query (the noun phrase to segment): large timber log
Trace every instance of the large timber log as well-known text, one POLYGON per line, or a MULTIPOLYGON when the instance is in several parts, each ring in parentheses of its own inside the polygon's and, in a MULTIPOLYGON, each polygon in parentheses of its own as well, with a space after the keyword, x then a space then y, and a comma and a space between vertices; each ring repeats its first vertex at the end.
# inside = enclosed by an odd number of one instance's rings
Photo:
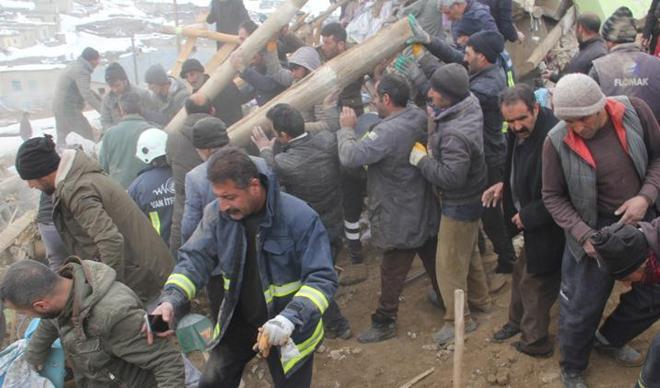
POLYGON ((379 62, 394 55, 405 47, 405 41, 412 35, 406 19, 402 19, 392 25, 382 29, 372 37, 331 60, 286 91, 230 127, 228 133, 233 144, 244 146, 249 142, 251 132, 255 126, 262 125, 266 122, 266 114, 270 108, 279 103, 287 103, 301 111, 305 111, 322 102, 326 96, 334 91, 344 88, 359 77, 372 71, 379 62))
POLYGON ((179 34, 189 38, 206 38, 225 43, 240 44, 240 41, 237 35, 225 34, 199 27, 195 25, 181 27, 165 26, 161 26, 161 32, 168 34, 179 34))
MULTIPOLYGON (((301 7, 308 1, 306 0, 285 0, 268 18, 263 24, 242 43, 240 48, 243 58, 248 60, 254 56, 260 50, 265 47, 267 42, 287 24, 301 7)), ((211 75, 201 88, 199 92, 204 94, 211 99, 218 95, 234 78, 236 71, 229 61, 224 61, 211 75)), ((173 132, 180 129, 185 119, 186 115, 185 109, 181 109, 165 128, 166 132, 173 132)))
POLYGON ((575 7, 571 6, 566 12, 560 21, 536 47, 522 67, 519 71, 520 74, 526 74, 538 66, 540 62, 544 59, 548 52, 557 45, 563 35, 569 31, 575 22, 575 7))

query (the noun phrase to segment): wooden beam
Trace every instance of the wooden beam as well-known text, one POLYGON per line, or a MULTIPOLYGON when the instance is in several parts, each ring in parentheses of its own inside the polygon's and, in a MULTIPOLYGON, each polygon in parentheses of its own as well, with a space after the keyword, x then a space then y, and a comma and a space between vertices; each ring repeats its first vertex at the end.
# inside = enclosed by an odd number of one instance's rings
POLYGON ((393 24, 384 28, 361 44, 357 45, 340 55, 334 58, 281 94, 230 127, 228 131, 232 143, 241 146, 247 145, 250 140, 250 134, 255 127, 266 123, 266 112, 275 105, 281 103, 287 103, 301 111, 305 111, 322 102, 326 96, 336 90, 342 89, 361 76, 370 72, 382 59, 390 57, 404 48, 406 40, 412 35, 406 17, 393 24))
POLYGON ((30 210, 25 213, 15 221, 8 225, 0 234, 0 253, 3 253, 7 249, 14 244, 15 239, 19 237, 33 222, 36 216, 36 211, 30 210))
POLYGON ((563 35, 571 28, 575 21, 575 7, 571 6, 559 22, 537 46, 519 71, 520 74, 527 74, 539 65, 539 64, 546 56, 549 51, 555 47, 563 35))
POLYGON ((197 38, 193 37, 188 37, 182 46, 178 57, 174 65, 170 71, 170 75, 174 77, 178 78, 181 70, 182 65, 188 58, 194 49, 197 38))
POLYGON ((237 35, 225 34, 199 27, 195 25, 196 26, 173 27, 175 26, 162 26, 160 30, 161 33, 170 34, 179 34, 188 37, 200 38, 201 37, 225 43, 240 44, 240 41, 237 35))
POLYGON ((213 73, 229 56, 238 45, 227 43, 222 46, 206 64, 205 66, 205 70, 207 74, 213 73))
MULTIPOLYGON (((308 0, 286 0, 269 16, 265 23, 260 26, 242 43, 240 49, 243 57, 246 61, 253 57, 260 50, 266 46, 267 42, 287 24, 295 14, 308 0)), ((233 79, 237 72, 229 61, 224 61, 211 75, 201 88, 199 92, 205 94, 208 98, 212 99, 220 93, 233 79)), ((170 133, 179 130, 182 126, 187 115, 183 107, 164 129, 170 133)))

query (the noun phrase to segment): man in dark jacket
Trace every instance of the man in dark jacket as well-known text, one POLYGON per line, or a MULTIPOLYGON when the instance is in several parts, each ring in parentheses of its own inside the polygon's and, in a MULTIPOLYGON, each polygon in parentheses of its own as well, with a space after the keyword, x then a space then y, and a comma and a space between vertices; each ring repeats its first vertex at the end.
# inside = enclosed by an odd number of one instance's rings
POLYGON ((660 35, 660 1, 656 0, 653 0, 646 16, 642 36, 642 47, 650 54, 656 56, 660 56, 660 45, 658 45, 658 38, 660 35))
MULTIPOLYGON (((261 128, 255 128, 252 139, 259 150, 260 154, 273 169, 285 191, 307 202, 319 215, 329 235, 334 263, 342 245, 342 219, 340 166, 337 150, 336 136, 328 131, 323 131, 315 135, 309 134, 305 129, 306 125, 302 114, 287 104, 277 104, 266 113, 277 135, 275 139, 269 140, 261 128), (276 139, 282 146, 282 152, 273 155, 273 144, 276 139)), ((343 317, 337 304, 333 301, 326 312, 324 323, 327 338, 349 339, 352 335, 348 321, 343 317)), ((308 47, 314 53, 314 49, 308 47)))
POLYGON ((184 386, 184 365, 180 354, 174 345, 166 339, 159 339, 149 346, 141 331, 146 313, 142 304, 133 291, 116 279, 116 272, 110 267, 102 263, 70 257, 63 267, 55 272, 38 262, 31 260, 18 261, 8 268, 0 285, 0 290, 5 306, 27 314, 40 316, 42 320, 30 339, 25 355, 26 361, 37 368, 44 366, 52 344, 59 337, 73 372, 77 387, 85 388, 118 386, 152 388, 179 388, 184 386))
POLYGON ((147 167, 145 163, 135 157, 138 138, 143 131, 153 126, 145 120, 140 109, 140 95, 134 92, 128 92, 121 95, 119 102, 119 107, 121 114, 121 120, 115 125, 109 128, 101 141, 99 153, 99 162, 101 166, 108 174, 126 189, 137 176, 140 171, 147 167))
POLYGON ((463 66, 456 64, 447 64, 436 70, 431 79, 432 87, 428 94, 434 107, 429 109, 436 126, 428 139, 429 155, 423 144, 416 143, 409 154, 409 161, 442 196, 442 214, 440 222, 436 268, 441 297, 447 307, 444 317, 444 326, 432 336, 440 346, 454 341, 454 329, 454 294, 455 289, 468 290, 465 311, 466 317, 465 332, 475 331, 478 325, 471 317, 467 304, 482 311, 489 311, 491 304, 486 277, 477 245, 480 217, 482 212, 481 195, 486 183, 486 166, 484 161, 483 128, 483 117, 477 98, 470 93, 468 74, 463 66))
POLYGON ((386 75, 377 84, 377 98, 375 102, 379 115, 384 118, 372 131, 358 140, 354 129, 358 120, 352 108, 344 107, 340 119, 341 129, 337 134, 340 161, 343 166, 352 168, 367 166, 367 188, 369 215, 372 234, 371 244, 384 251, 381 266, 381 293, 376 311, 372 316, 371 328, 358 335, 358 342, 379 342, 396 336, 396 321, 400 297, 406 277, 416 254, 420 257, 436 291, 438 290, 435 278, 435 256, 438 221, 437 202, 431 187, 424 179, 419 171, 408 163, 409 149, 417 142, 425 142, 427 119, 423 111, 415 106, 408 106, 409 92, 406 80, 396 75, 386 75))
POLYGON ((557 70, 544 72, 542 76, 556 83, 562 75, 572 73, 579 73, 588 74, 592 68, 594 60, 607 54, 608 50, 600 34, 601 21, 597 14, 590 13, 586 13, 579 15, 576 21, 575 33, 579 46, 579 50, 561 72, 557 70))
POLYGON ((652 109, 656 119, 660 120, 660 76, 660 58, 644 53, 635 41, 637 33, 631 11, 626 7, 620 7, 611 17, 607 19, 602 28, 602 34, 610 53, 595 60, 589 75, 596 80, 605 95, 610 96, 624 95, 638 97, 647 103, 652 109))
POLYGON ((556 300, 559 291, 561 259, 564 246, 563 230, 555 223, 542 202, 541 153, 544 139, 557 122, 551 110, 542 107, 536 102, 533 90, 525 84, 519 84, 504 91, 500 96, 500 108, 509 129, 506 165, 504 181, 493 185, 483 193, 482 198, 485 207, 498 206, 498 202, 503 199, 504 210, 512 236, 523 233, 525 243, 524 252, 514 266, 508 322, 493 336, 495 341, 503 341, 521 332, 521 340, 513 344, 518 351, 533 356, 549 356, 554 348, 549 336, 550 309, 556 300))
MULTIPOLYGON (((205 21, 209 24, 215 23, 217 32, 235 35, 237 34, 240 24, 245 21, 250 19, 249 15, 243 3, 243 0, 212 0, 209 7, 210 8, 205 21)), ((220 41, 216 44, 218 49, 223 45, 220 41)))
POLYGON ((193 128, 196 122, 204 118, 214 117, 215 111, 208 98, 200 92, 192 95, 186 100, 185 105, 187 116, 180 130, 172 133, 168 137, 166 151, 168 164, 172 167, 173 176, 176 195, 172 218, 172 223, 170 239, 170 248, 174 255, 182 243, 181 238, 181 224, 183 215, 185 200, 185 174, 203 162, 192 143, 193 135, 193 128))
POLYGON ((153 95, 152 98, 156 107, 157 111, 156 123, 164 127, 168 124, 171 119, 175 116, 184 105, 185 100, 190 95, 183 82, 173 77, 167 75, 163 67, 160 64, 149 67, 145 74, 145 81, 153 95))
POLYGON ((498 27, 490 12, 489 7, 475 0, 440 0, 438 3, 446 17, 452 22, 451 28, 454 42, 462 46, 465 44, 466 38, 478 32, 485 31, 498 32, 498 27))
MULTIPOLYGON (((556 117, 562 120, 550 131, 543 148, 543 199, 546 207, 557 224, 565 230, 566 246, 563 254, 560 302, 559 342, 561 354, 562 379, 567 387, 584 386, 582 373, 586 368, 596 332, 613 285, 613 279, 600 268, 593 246, 589 239, 598 229, 617 222, 627 224, 651 219, 656 215, 654 206, 660 186, 660 127, 649 106, 638 98, 621 96, 606 98, 594 80, 580 73, 566 74, 558 83, 553 94, 553 109, 556 117)), ((616 361, 625 365, 639 364, 642 356, 629 346, 625 344, 612 353, 616 361)))
POLYGON ((526 37, 516 27, 513 20, 512 0, 476 0, 480 3, 489 7, 490 13, 496 23, 498 29, 505 39, 511 42, 522 41, 526 37))
POLYGON ((86 139, 95 140, 93 128, 82 113, 86 104, 101 113, 101 97, 91 89, 91 74, 100 62, 100 54, 94 49, 87 46, 76 61, 68 65, 63 71, 58 80, 53 101, 53 113, 54 113, 58 144, 65 144, 65 137, 70 132, 76 132, 86 139))
POLYGON ((130 84, 128 77, 123 67, 118 62, 113 62, 106 67, 105 76, 105 80, 108 86, 109 90, 103 97, 101 104, 101 115, 100 119, 103 131, 115 125, 121 120, 122 116, 120 112, 119 101, 120 97, 125 93, 132 92, 139 95, 139 106, 142 116, 148 121, 157 123, 159 119, 159 114, 149 91, 130 84))
MULTIPOLYGON (((503 180, 506 154, 506 142, 503 130, 503 122, 498 103, 498 95, 507 88, 507 76, 501 64, 500 54, 504 48, 504 39, 499 33, 483 31, 476 33, 470 37, 466 44, 465 53, 436 38, 432 38, 426 33, 418 29, 414 40, 425 44, 431 53, 444 62, 465 64, 470 74, 470 90, 478 99, 483 115, 483 132, 485 159, 488 173, 487 178, 487 183, 489 187, 503 180)), ((486 208, 482 216, 484 230, 493 244, 494 250, 498 257, 497 273, 512 273, 515 254, 511 240, 504 225, 503 213, 500 207, 486 208)), ((427 86, 421 91, 426 93, 429 87, 427 86)))
MULTIPOLYGON (((234 82, 230 82, 217 96, 212 99, 211 103, 215 110, 215 116, 222 120, 228 126, 232 125, 243 117, 241 105, 241 94, 234 82)), ((210 77, 209 75, 205 74, 205 69, 197 59, 189 58, 182 65, 180 77, 185 80, 191 85, 193 93, 197 93, 199 90, 210 77)))
POLYGON ((165 131, 155 128, 144 130, 138 139, 135 157, 149 166, 142 170, 128 188, 129 195, 149 219, 153 227, 166 243, 169 244, 173 208, 175 197, 174 183, 171 169, 166 160, 165 149, 168 136, 165 131))
POLYGON ((306 388, 311 386, 314 351, 323 339, 322 317, 334 295, 337 283, 327 234, 318 215, 301 200, 280 191, 275 177, 258 170, 246 153, 234 147, 223 147, 209 160, 208 177, 218 198, 206 207, 203 219, 193 235, 179 251, 180 260, 165 285, 160 306, 153 312, 172 324, 215 270, 219 269, 225 281, 225 295, 210 346, 211 355, 199 384, 199 388, 216 387, 238 388, 245 365, 256 355, 253 349, 259 331, 271 349, 266 358, 276 387, 306 388))
POLYGON ((47 136, 28 140, 22 144, 17 153, 16 166, 20 176, 31 187, 53 195, 53 221, 69 253, 103 262, 114 269, 118 280, 129 286, 145 304, 155 300, 174 263, 166 245, 122 187, 104 173, 99 165, 81 151, 67 150, 59 158, 51 138, 47 136))

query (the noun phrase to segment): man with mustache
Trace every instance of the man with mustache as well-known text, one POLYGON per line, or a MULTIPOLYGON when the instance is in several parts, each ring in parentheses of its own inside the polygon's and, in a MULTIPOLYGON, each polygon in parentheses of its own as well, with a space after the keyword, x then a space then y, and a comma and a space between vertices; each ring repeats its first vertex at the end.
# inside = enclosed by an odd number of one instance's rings
POLYGON ((485 207, 496 206, 502 199, 505 216, 511 236, 524 232, 524 251, 514 265, 508 322, 492 337, 497 342, 504 341, 522 332, 520 341, 512 343, 516 350, 534 357, 542 357, 552 355, 553 343, 549 336, 550 309, 559 294, 561 260, 564 244, 563 231, 554 221, 542 202, 541 159, 543 142, 549 132, 558 122, 551 110, 540 106, 536 101, 533 90, 525 84, 520 84, 503 91, 499 98, 500 109, 509 129, 507 140, 507 156, 505 166, 504 180, 492 186, 483 193, 482 200, 485 207))

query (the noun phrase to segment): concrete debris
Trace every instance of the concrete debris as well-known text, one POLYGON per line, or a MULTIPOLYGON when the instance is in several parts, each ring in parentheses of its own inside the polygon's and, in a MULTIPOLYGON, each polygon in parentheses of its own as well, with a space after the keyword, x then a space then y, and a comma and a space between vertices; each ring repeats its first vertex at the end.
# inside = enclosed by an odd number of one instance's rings
POLYGON ((343 347, 343 348, 331 350, 328 355, 328 357, 335 361, 340 361, 345 359, 349 356, 354 355, 358 355, 362 353, 364 349, 357 347, 352 348, 350 347, 343 347))
POLYGON ((543 383, 545 384, 549 384, 553 382, 558 380, 560 377, 559 373, 555 372, 547 372, 542 374, 541 374, 540 378, 543 383))
POLYGON ((437 344, 427 344, 422 346, 422 349, 430 351, 436 351, 438 348, 437 344))
POLYGON ((503 386, 508 384, 509 382, 509 372, 507 371, 500 371, 496 376, 496 383, 503 386))
POLYGON ((414 332, 408 331, 407 333, 408 337, 414 340, 417 338, 417 334, 414 332))

